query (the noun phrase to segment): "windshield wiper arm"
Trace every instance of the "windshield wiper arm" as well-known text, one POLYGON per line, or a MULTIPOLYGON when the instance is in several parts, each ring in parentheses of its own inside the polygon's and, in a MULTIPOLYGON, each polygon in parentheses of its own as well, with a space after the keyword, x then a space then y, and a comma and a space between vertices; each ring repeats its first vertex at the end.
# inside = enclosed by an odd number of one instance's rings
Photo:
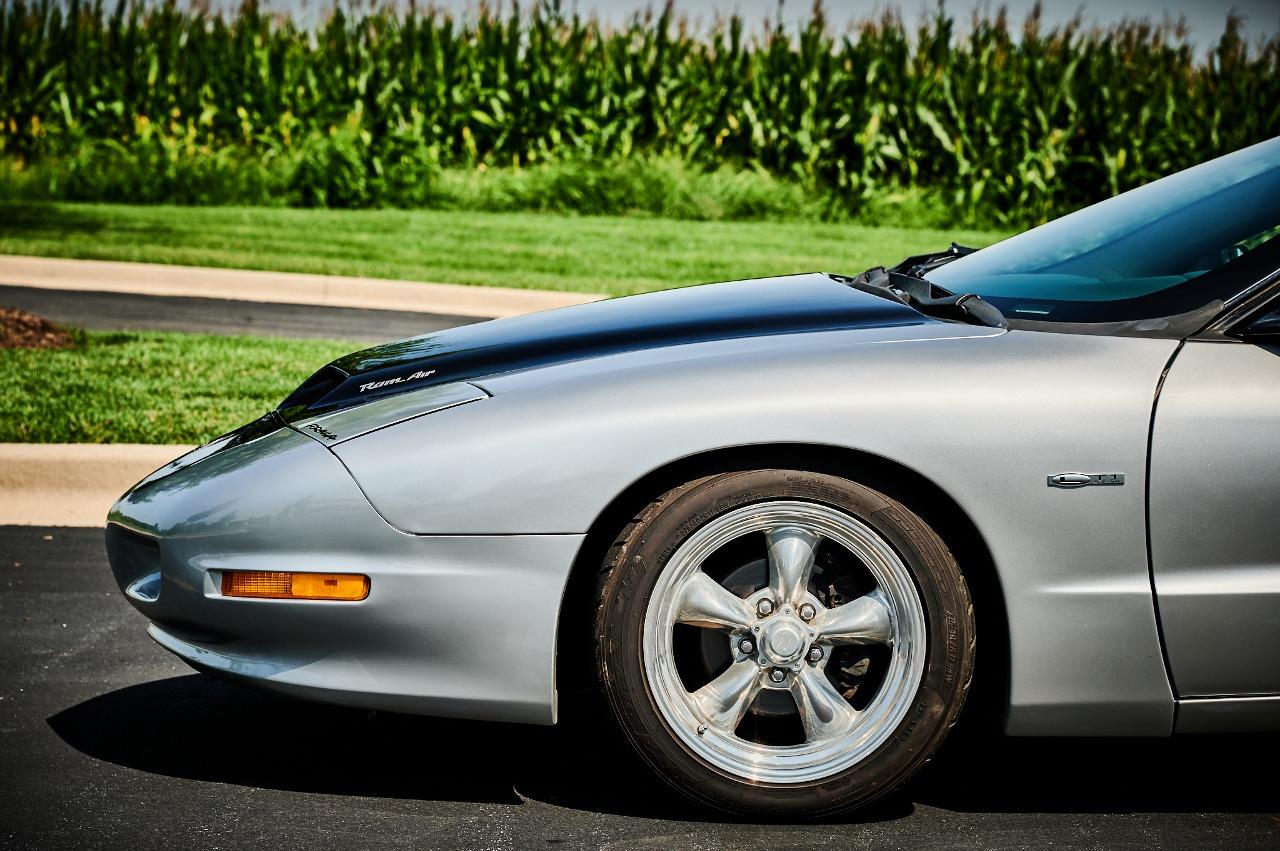
POLYGON ((959 245, 953 241, 949 247, 943 251, 911 256, 905 259, 888 271, 920 278, 928 272, 961 257, 974 253, 979 249, 959 245))
POLYGON ((922 278, 879 267, 875 267, 851 278, 844 279, 851 287, 904 304, 930 316, 989 327, 1008 329, 1008 321, 999 310, 976 294, 970 293, 955 295, 922 278))

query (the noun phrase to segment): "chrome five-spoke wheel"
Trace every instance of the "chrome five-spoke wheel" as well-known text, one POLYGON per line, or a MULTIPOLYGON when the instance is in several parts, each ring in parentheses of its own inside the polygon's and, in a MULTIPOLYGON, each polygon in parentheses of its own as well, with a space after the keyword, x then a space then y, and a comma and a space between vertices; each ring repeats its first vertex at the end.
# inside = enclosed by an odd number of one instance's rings
POLYGON ((904 503, 866 485, 831 475, 773 468, 716 473, 670 489, 639 511, 619 534, 605 561, 595 622, 597 676, 618 726, 641 759, 688 797, 723 810, 750 815, 826 815, 858 807, 900 786, 928 761, 957 719, 972 677, 974 641, 973 611, 964 577, 942 538, 904 503))
POLYGON ((923 608, 907 567, 886 541, 860 520, 826 505, 782 500, 746 506, 722 515, 693 533, 672 555, 650 598, 643 636, 644 665, 653 697, 666 722, 686 745, 717 768, 739 777, 776 783, 802 783, 840 772, 880 745, 906 714, 923 672, 925 630, 923 608), (682 625, 711 635, 680 636, 682 625))

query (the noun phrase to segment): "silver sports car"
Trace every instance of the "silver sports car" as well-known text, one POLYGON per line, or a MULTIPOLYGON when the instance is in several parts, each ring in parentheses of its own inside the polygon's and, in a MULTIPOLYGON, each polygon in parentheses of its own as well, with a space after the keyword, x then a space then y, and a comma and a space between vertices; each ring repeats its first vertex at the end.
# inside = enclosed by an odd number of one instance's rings
POLYGON ((299 697, 413 713, 553 725, 559 700, 592 683, 624 738, 661 777, 700 802, 732 812, 818 815, 852 808, 894 790, 928 760, 958 719, 973 677, 1011 735, 1143 736, 1280 728, 1280 138, 1163 179, 979 251, 956 247, 854 275, 808 274, 686 288, 467 326, 359 351, 321 368, 269 414, 159 469, 123 496, 110 512, 106 542, 116 580, 161 645, 199 669, 299 697))

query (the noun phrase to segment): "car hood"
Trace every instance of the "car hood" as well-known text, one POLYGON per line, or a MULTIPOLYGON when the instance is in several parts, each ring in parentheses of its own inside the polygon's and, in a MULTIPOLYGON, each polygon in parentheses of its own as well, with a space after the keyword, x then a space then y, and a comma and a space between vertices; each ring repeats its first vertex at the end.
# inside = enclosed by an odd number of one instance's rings
POLYGON ((902 304, 859 291, 828 275, 817 273, 698 286, 603 301, 455 328, 366 349, 345 356, 322 368, 281 404, 278 412, 290 422, 405 392, 519 370, 639 350, 703 342, 812 332, 934 324, 938 322, 902 304))

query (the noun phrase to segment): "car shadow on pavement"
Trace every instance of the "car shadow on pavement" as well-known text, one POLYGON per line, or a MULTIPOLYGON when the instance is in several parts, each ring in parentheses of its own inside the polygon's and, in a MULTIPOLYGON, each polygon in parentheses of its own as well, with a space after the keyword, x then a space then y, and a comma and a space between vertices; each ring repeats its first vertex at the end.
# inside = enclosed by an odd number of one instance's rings
MULTIPOLYGON (((69 745, 92 758, 163 776, 299 792, 409 799, 517 804, 526 799, 578 810, 679 821, 706 821, 717 817, 688 803, 654 778, 603 725, 579 718, 555 728, 425 718, 338 708, 277 697, 196 674, 131 686, 87 700, 52 716, 47 723, 69 745)), ((947 745, 927 770, 889 801, 849 817, 859 822, 896 819, 912 814, 915 805, 969 812, 1273 812, 1280 808, 1272 785, 1255 779, 1280 760, 1280 737, 1227 737, 1171 739, 1022 739, 969 735, 947 745)))
POLYGON ((524 797, 584 810, 634 815, 662 813, 663 817, 697 821, 706 817, 651 776, 619 746, 611 749, 561 728, 442 719, 349 709, 281 697, 195 673, 128 687, 89 699, 49 717, 48 724, 59 737, 81 753, 100 760, 159 775, 287 791, 404 799, 519 804, 524 797))
POLYGON ((1189 736, 1153 738, 1014 738, 993 736, 963 736, 943 748, 932 767, 920 775, 906 792, 916 804, 963 812, 1130 813, 1280 813, 1280 799, 1274 783, 1264 779, 1280 759, 1280 736, 1189 736))

